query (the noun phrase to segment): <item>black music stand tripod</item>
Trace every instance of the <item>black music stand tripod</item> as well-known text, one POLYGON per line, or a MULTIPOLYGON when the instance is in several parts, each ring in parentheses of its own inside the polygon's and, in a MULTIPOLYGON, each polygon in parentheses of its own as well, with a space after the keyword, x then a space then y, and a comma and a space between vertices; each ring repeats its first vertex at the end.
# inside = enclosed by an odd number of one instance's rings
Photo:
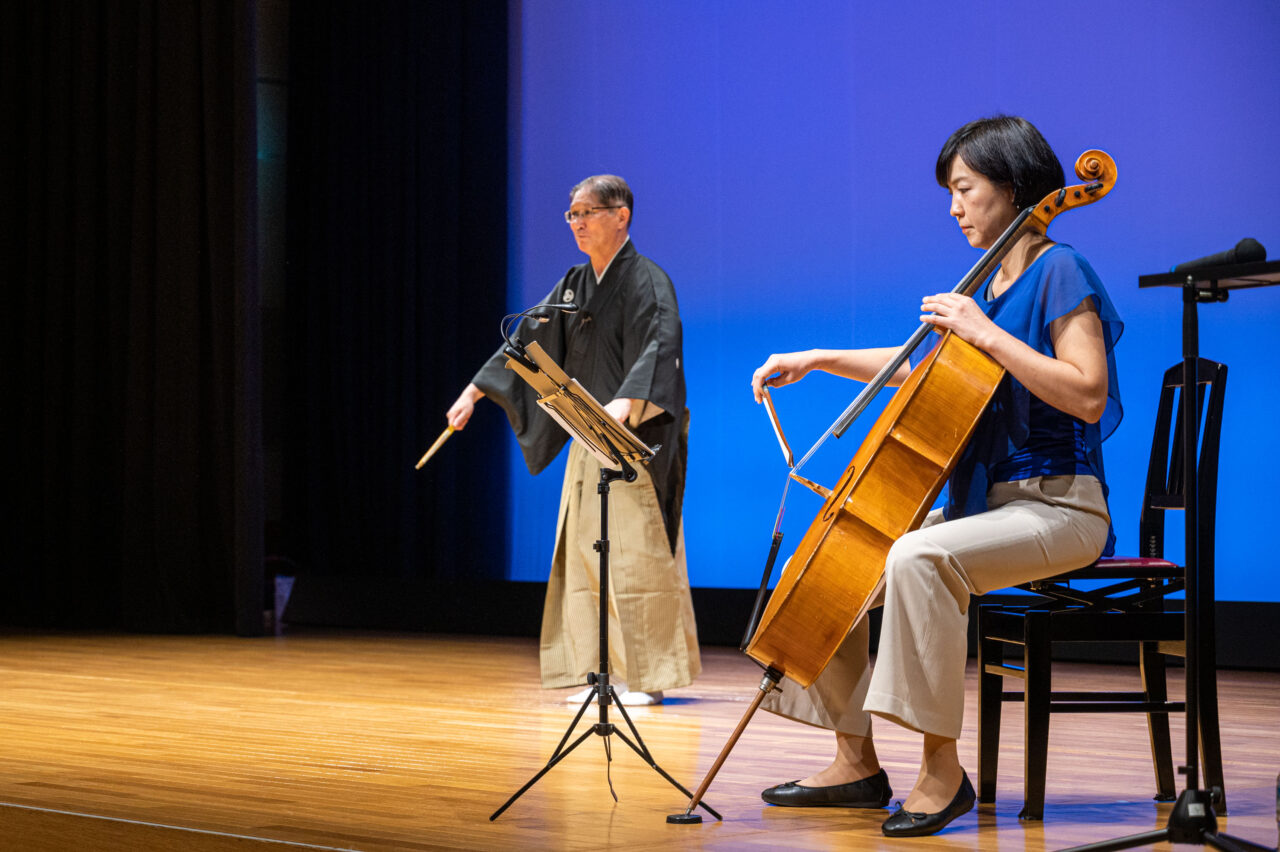
MULTIPOLYGON (((615 734, 647 764, 687 797, 693 795, 656 763, 610 681, 608 643, 608 592, 609 572, 608 503, 611 483, 618 480, 633 482, 638 474, 630 462, 645 462, 652 458, 658 448, 649 448, 624 426, 617 421, 576 381, 567 376, 535 341, 520 351, 508 351, 508 367, 522 376, 539 394, 538 404, 598 459, 602 465, 597 490, 600 497, 600 537, 593 546, 599 555, 599 671, 588 673, 587 682, 595 689, 584 701, 544 767, 489 817, 493 821, 571 752, 593 735, 604 738, 606 762, 613 761, 609 737, 615 734), (594 700, 598 708, 598 721, 591 725, 566 748, 566 744, 594 700), (610 703, 617 706, 634 740, 608 719, 610 703)), ((704 808, 718 819, 720 815, 703 803, 704 808)), ((616 803, 617 799, 610 779, 610 792, 616 803)))
POLYGON ((1139 277, 1139 287, 1179 286, 1183 293, 1183 326, 1182 343, 1184 360, 1180 415, 1184 432, 1183 453, 1186 593, 1185 612, 1186 765, 1178 769, 1186 776, 1186 789, 1179 795, 1165 828, 1072 848, 1069 852, 1107 852, 1162 842, 1205 845, 1228 852, 1271 852, 1275 849, 1218 832, 1214 803, 1223 797, 1222 789, 1199 789, 1200 775, 1198 759, 1200 668, 1197 658, 1198 638, 1206 627, 1212 629, 1213 613, 1201 611, 1201 585, 1208 587, 1212 577, 1201 574, 1212 570, 1211 556, 1201 564, 1198 510, 1198 433, 1199 419, 1197 365, 1199 356, 1197 303, 1226 301, 1229 290, 1280 284, 1280 261, 1205 266, 1186 264, 1171 272, 1139 277))

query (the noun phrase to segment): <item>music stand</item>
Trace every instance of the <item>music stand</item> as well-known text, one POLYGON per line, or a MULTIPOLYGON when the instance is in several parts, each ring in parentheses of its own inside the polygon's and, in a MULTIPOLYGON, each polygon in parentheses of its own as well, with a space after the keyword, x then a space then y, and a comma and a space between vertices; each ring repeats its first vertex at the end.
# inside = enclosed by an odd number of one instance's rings
MULTIPOLYGON (((593 734, 603 737, 607 762, 612 760, 608 737, 614 733, 653 769, 687 797, 693 795, 656 763, 609 680, 608 627, 608 500, 611 482, 620 479, 632 483, 638 475, 632 465, 649 461, 660 447, 650 448, 606 411, 579 383, 564 372, 536 341, 518 350, 509 349, 507 366, 523 378, 538 395, 537 404, 602 464, 597 490, 600 496, 600 537, 593 547, 599 554, 599 671, 588 674, 587 681, 595 689, 584 701, 545 766, 489 817, 492 822, 550 770, 593 734), (598 704, 598 720, 565 749, 567 742, 593 700, 598 704), (615 703, 636 742, 609 720, 609 703, 615 703)), ((703 803, 704 808, 718 819, 720 815, 703 803)))
POLYGON ((1199 658, 1201 634, 1211 638, 1206 647, 1213 649, 1213 612, 1201 608, 1200 590, 1212 583, 1212 554, 1200 554, 1197 480, 1199 410, 1197 384, 1197 363, 1199 356, 1197 305, 1202 302, 1225 302, 1231 290, 1280 284, 1280 261, 1208 266, 1181 271, 1139 276, 1139 287, 1175 286, 1182 288, 1183 302, 1182 343, 1184 361, 1180 411, 1183 428, 1183 471, 1186 581, 1185 612, 1186 765, 1178 768, 1186 777, 1186 789, 1180 794, 1165 828, 1108 841, 1074 847, 1070 852, 1118 850, 1160 842, 1208 845, 1220 850, 1273 850, 1217 831, 1214 803, 1225 795, 1220 787, 1209 790, 1199 789, 1199 701, 1201 694, 1199 658))

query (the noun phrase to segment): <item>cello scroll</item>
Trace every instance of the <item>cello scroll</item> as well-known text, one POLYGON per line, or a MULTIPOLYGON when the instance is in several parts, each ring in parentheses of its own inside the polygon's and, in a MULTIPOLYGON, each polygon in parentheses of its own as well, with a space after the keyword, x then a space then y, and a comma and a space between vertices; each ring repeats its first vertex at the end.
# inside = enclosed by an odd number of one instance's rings
POLYGON ((1044 234, 1051 221, 1061 212, 1090 204, 1104 197, 1116 183, 1117 173, 1115 162, 1106 152, 1096 149, 1091 149, 1082 153, 1075 162, 1075 175, 1088 183, 1063 188, 1047 195, 1037 204, 1031 215, 1032 227, 1044 234))

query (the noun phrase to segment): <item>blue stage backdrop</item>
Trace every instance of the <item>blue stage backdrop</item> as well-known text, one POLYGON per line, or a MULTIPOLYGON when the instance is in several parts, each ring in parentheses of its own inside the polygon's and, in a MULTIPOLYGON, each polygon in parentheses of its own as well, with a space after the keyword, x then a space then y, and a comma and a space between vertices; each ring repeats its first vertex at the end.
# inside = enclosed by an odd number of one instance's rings
MULTIPOLYGON (((1119 351, 1126 418, 1105 449, 1120 548, 1132 552, 1159 377, 1180 355, 1180 292, 1138 289, 1137 278, 1255 237, 1280 258, 1280 98, 1280 5, 1273 0, 958 4, 947 2, 610 2, 539 0, 513 5, 510 303, 513 310, 539 301, 570 265, 584 261, 561 218, 571 185, 589 173, 625 175, 637 195, 632 240, 673 277, 683 315, 692 427, 684 520, 691 582, 702 587, 754 587, 758 582, 787 471, 763 410, 749 397, 749 375, 772 351, 901 343, 916 328, 921 295, 950 289, 978 258, 948 215, 948 196, 934 181, 934 158, 949 133, 971 118, 999 113, 1025 115, 1042 130, 1068 169, 1088 147, 1106 149, 1118 163, 1118 183, 1106 200, 1059 217, 1049 235, 1079 248, 1101 274, 1127 324, 1119 351)), ((1280 287, 1234 293, 1228 302, 1200 307, 1202 354, 1230 365, 1218 518, 1219 598, 1280 601, 1280 572, 1258 557, 1275 516, 1272 492, 1279 409, 1274 390, 1280 287)), ((546 579, 563 462, 534 479, 512 443, 509 578, 546 579)), ((821 435, 862 386, 822 374, 775 393, 780 415, 798 455, 821 435)), ((831 485, 861 440, 866 423, 826 445, 805 473, 831 485)), ((785 527, 789 553, 819 505, 810 493, 793 488, 785 527)), ((1181 527, 1175 526, 1167 549, 1181 558, 1181 527)))

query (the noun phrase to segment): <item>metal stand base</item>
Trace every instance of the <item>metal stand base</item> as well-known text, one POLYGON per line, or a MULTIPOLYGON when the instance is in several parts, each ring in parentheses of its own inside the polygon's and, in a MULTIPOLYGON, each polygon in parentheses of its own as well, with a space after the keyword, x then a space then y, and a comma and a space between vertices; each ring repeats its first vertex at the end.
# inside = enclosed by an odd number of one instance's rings
POLYGON ((1188 788, 1179 796, 1165 828, 1073 848, 1070 852, 1102 852, 1148 846, 1160 842, 1203 845, 1227 852, 1274 852, 1274 847, 1261 846, 1246 840, 1217 832, 1217 822, 1212 805, 1214 794, 1209 791, 1188 788))
MULTIPOLYGON (((489 817, 490 821, 494 820, 513 804, 516 800, 570 753, 594 734, 605 738, 606 761, 611 761, 612 757, 608 737, 615 734, 647 764, 687 797, 693 795, 656 763, 635 726, 622 705, 613 686, 607 683, 607 675, 600 673, 590 673, 587 680, 596 687, 596 692, 586 698, 545 766, 489 817), (565 749, 565 745, 593 700, 599 704, 600 721, 592 725, 565 749), (608 721, 608 704, 615 703, 635 741, 631 739, 616 725, 608 721)), ((722 817, 703 802, 702 807, 718 819, 722 817)), ((610 791, 616 802, 617 798, 610 785, 610 791)), ((700 822, 702 817, 694 815, 694 819, 700 822)))
MULTIPOLYGON (((687 797, 693 795, 656 763, 609 681, 608 666, 608 498, 611 482, 620 478, 630 483, 636 479, 636 471, 622 461, 620 471, 601 467, 598 489, 601 506, 601 534, 594 547, 599 554, 600 622, 599 631, 600 669, 587 675, 587 682, 596 689, 586 698, 545 766, 489 817, 493 821, 550 770, 593 734, 604 738, 606 761, 611 763, 612 757, 609 736, 615 734, 647 764, 687 797), (599 721, 586 730, 565 749, 566 744, 593 700, 598 703, 599 721), (609 720, 608 708, 611 703, 616 704, 635 742, 609 720)), ((702 807, 719 820, 722 816, 704 803, 702 807)), ((610 780, 610 791, 616 803, 617 799, 610 780)))

